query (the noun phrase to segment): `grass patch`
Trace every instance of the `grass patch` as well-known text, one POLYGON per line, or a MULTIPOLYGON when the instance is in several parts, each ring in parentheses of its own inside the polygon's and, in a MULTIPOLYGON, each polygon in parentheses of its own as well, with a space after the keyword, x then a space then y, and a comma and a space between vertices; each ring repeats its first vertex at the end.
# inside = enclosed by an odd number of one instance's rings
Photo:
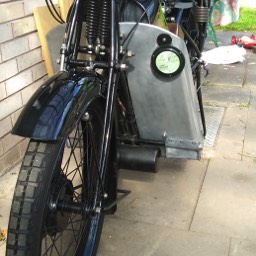
POLYGON ((240 10, 240 14, 239 19, 238 21, 228 25, 224 26, 216 26, 215 28, 216 30, 225 31, 240 31, 247 32, 256 33, 256 8, 251 8, 241 7, 240 10))
POLYGON ((239 106, 240 110, 242 108, 249 108, 249 104, 247 103, 243 103, 239 104, 239 106))

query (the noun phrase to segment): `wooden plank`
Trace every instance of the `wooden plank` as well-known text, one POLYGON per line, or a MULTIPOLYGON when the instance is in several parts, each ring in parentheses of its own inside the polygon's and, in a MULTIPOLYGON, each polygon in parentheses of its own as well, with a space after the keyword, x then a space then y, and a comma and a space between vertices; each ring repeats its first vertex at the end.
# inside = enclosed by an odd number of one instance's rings
POLYGON ((73 0, 59 0, 58 2, 59 4, 61 16, 64 21, 66 21, 66 19, 69 9, 73 2, 73 0))
MULTIPOLYGON (((51 61, 49 48, 47 42, 46 38, 46 34, 53 28, 59 24, 51 15, 47 7, 45 6, 41 6, 43 7, 38 7, 34 8, 34 15, 38 32, 38 33, 42 48, 42 54, 45 61, 46 68, 49 76, 53 75, 54 71, 51 61)), ((69 9, 73 2, 73 0, 59 0, 59 5, 55 5, 55 7, 60 13, 63 20, 66 20, 67 14, 69 9)))
MULTIPOLYGON (((59 24, 51 15, 47 7, 43 6, 44 7, 36 7, 34 10, 34 15, 38 31, 39 37, 42 47, 42 54, 45 61, 46 68, 49 76, 53 75, 53 67, 52 67, 50 58, 49 51, 46 39, 46 34, 54 27, 59 24)), ((58 5, 55 5, 56 8, 58 8, 58 5)))

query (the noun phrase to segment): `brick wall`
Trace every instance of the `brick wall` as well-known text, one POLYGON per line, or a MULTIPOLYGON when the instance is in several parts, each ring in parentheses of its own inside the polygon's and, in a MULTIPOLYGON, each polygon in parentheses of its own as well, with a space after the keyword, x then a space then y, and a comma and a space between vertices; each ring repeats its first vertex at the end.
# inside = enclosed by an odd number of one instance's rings
MULTIPOLYGON (((0 0, 0 176, 21 160, 27 147, 28 139, 12 135, 10 132, 21 110, 35 90, 40 86, 47 76, 45 66, 41 54, 41 49, 39 40, 33 15, 33 7, 45 5, 44 0, 0 0)), ((58 2, 55 0, 54 3, 58 2)))

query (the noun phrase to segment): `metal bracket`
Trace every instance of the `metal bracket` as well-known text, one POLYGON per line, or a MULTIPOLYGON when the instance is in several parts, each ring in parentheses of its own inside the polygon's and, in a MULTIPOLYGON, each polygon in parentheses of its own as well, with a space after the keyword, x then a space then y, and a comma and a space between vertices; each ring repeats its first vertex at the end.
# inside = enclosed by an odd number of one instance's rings
POLYGON ((202 149, 202 146, 200 142, 195 140, 182 139, 176 138, 167 138, 165 142, 165 146, 170 147, 176 148, 185 149, 195 150, 202 149))
POLYGON ((198 141, 194 140, 183 139, 173 138, 167 138, 165 142, 166 156, 168 158, 174 158, 193 159, 200 159, 200 152, 202 148, 202 144, 198 141))
POLYGON ((120 196, 115 200, 104 207, 103 212, 107 212, 109 210, 114 206, 117 204, 131 193, 132 192, 128 190, 118 189, 117 188, 117 192, 120 194, 123 194, 120 196))

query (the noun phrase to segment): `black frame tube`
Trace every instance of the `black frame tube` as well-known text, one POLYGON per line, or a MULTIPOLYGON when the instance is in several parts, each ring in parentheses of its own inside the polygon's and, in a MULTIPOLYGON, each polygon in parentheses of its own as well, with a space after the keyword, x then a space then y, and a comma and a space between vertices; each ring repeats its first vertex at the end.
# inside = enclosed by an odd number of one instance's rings
POLYGON ((119 24, 117 18, 118 17, 117 12, 117 6, 116 0, 111 0, 111 34, 110 43, 111 47, 110 52, 110 63, 111 65, 109 71, 106 102, 105 111, 102 142, 100 156, 100 161, 99 166, 103 181, 105 177, 110 144, 113 124, 114 108, 115 103, 114 101, 117 89, 119 74, 119 70, 117 69, 119 52, 119 24))

